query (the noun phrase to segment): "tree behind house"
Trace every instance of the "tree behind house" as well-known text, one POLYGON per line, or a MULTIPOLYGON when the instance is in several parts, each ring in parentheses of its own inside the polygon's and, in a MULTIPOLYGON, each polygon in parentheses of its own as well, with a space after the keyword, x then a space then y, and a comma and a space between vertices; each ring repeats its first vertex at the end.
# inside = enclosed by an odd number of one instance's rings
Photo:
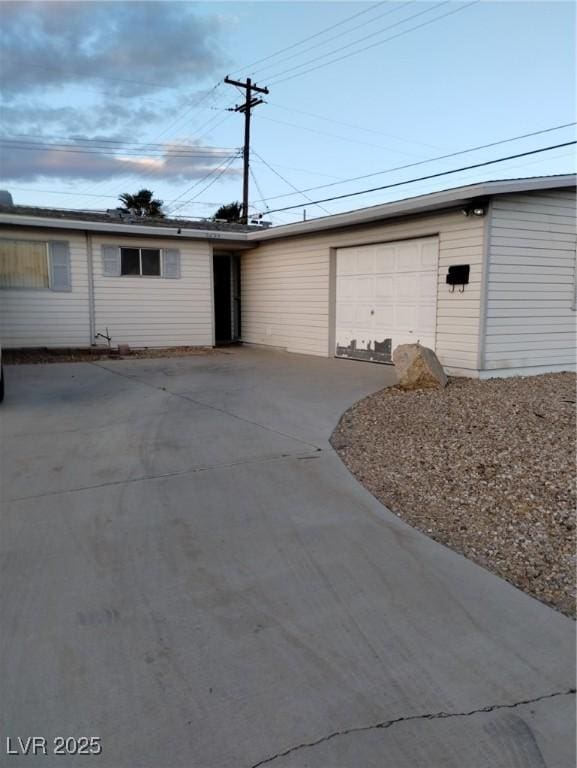
POLYGON ((119 200, 123 203, 125 210, 139 217, 152 217, 161 218, 165 216, 162 210, 163 200, 153 199, 153 192, 146 189, 141 189, 137 194, 124 193, 119 196, 119 200))
POLYGON ((213 220, 223 220, 229 223, 238 223, 241 221, 242 211, 242 206, 240 202, 232 202, 232 203, 221 206, 216 212, 213 217, 213 220))

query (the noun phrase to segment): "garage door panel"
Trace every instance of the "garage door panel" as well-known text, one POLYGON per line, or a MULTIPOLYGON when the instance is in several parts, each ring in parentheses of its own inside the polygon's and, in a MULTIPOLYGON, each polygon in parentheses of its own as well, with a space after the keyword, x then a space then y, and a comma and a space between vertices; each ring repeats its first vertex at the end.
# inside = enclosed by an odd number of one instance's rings
POLYGON ((364 305, 357 305, 355 309, 354 321, 356 326, 363 328, 366 330, 370 330, 373 324, 371 311, 371 307, 364 305))
POLYGON ((432 269, 436 270, 438 258, 438 241, 428 241, 421 245, 421 267, 424 269, 432 269))
POLYGON ((424 332, 431 333, 431 329, 435 329, 436 317, 436 308, 434 304, 429 305, 423 305, 417 308, 417 313, 416 324, 418 332, 424 332))
POLYGON ((342 300, 348 300, 354 298, 355 294, 355 282, 356 278, 348 276, 343 276, 338 278, 337 283, 337 301, 342 300))
POLYGON ((392 299, 394 295, 394 277, 386 275, 377 275, 375 281, 375 298, 380 299, 392 299))
POLYGON ((374 316, 375 322, 375 326, 378 328, 384 328, 393 327, 395 321, 394 314, 394 310, 393 306, 376 307, 374 316))
POLYGON ((373 246, 367 249, 358 249, 357 256, 357 269, 360 274, 375 274, 375 251, 373 246))
POLYGON ((419 244, 415 242, 410 243, 399 243, 398 248, 396 263, 397 265, 397 271, 415 272, 421 268, 421 249, 419 244))
POLYGON ((358 249, 353 248, 347 249, 347 253, 343 252, 342 261, 339 266, 339 274, 344 276, 347 275, 357 275, 359 272, 357 254, 358 249))
POLYGON ((436 295, 437 285, 437 271, 433 272, 424 272, 419 275, 417 279, 418 293, 419 298, 423 300, 430 299, 436 295))
POLYGON ((378 274, 383 274, 394 273, 396 270, 396 251, 395 247, 389 246, 375 246, 375 272, 378 274))
POLYGON ((356 310, 356 305, 347 303, 337 303, 337 310, 336 314, 337 324, 343 326, 352 325, 354 322, 356 310))
POLYGON ((420 238, 420 239, 337 250, 336 355, 358 359, 390 362, 392 350, 399 344, 419 342, 434 349, 436 320, 438 238, 420 238))
POLYGON ((360 300, 373 299, 375 292, 375 278, 372 276, 365 276, 356 278, 355 285, 355 299, 360 300))
POLYGON ((413 305, 408 306, 398 305, 394 309, 394 313, 395 329, 406 331, 417 330, 417 307, 413 305))
POLYGON ((401 300, 414 298, 415 292, 415 273, 404 273, 395 275, 393 279, 393 285, 394 295, 396 298, 401 300))

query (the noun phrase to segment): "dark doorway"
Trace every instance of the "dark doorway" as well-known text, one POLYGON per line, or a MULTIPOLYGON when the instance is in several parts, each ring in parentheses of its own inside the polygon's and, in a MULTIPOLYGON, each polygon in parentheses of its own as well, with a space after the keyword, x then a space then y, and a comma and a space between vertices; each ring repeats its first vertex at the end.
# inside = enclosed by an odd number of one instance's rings
POLYGON ((213 257, 214 283, 215 342, 217 344, 228 344, 236 342, 240 339, 240 261, 237 254, 215 253, 213 257))

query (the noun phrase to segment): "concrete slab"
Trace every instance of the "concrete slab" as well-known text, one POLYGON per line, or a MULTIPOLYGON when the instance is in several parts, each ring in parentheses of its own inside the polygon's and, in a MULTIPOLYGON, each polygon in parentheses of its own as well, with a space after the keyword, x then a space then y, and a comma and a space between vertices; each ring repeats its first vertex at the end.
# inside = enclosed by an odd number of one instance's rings
MULTIPOLYGON (((573 749, 574 623, 402 523, 356 483, 326 443, 340 412, 365 392, 378 388, 384 374, 378 366, 238 349, 222 363, 220 356, 93 365, 28 366, 8 369, 9 395, 2 409, 4 478, 8 485, 1 521, 3 638, 0 666, 5 714, 1 733, 10 736, 100 735, 104 753, 99 757, 74 757, 74 766, 94 764, 108 768, 303 766, 474 768, 485 766, 573 766, 573 749), (52 456, 62 463, 58 482, 52 480, 52 456), (279 391, 295 388, 284 410, 279 391), (439 712, 452 713, 452 718, 429 717, 439 712)), ((44 755, 13 758, 3 755, 4 764, 61 766, 66 758, 44 755)))

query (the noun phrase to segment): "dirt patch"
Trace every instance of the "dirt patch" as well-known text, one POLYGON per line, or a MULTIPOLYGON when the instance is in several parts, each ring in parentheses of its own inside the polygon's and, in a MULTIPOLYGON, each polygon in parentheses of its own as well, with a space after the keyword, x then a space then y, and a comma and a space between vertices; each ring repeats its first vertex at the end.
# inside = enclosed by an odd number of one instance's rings
POLYGON ((330 440, 345 464, 363 485, 397 515, 436 540, 460 552, 539 599, 575 617, 576 514, 575 429, 576 375, 561 373, 522 378, 488 380, 452 379, 445 390, 405 392, 397 388, 386 389, 361 401, 344 414, 330 440))
POLYGON ((148 348, 134 349, 121 355, 117 350, 103 347, 80 349, 65 348, 59 349, 37 349, 3 350, 2 355, 4 364, 29 364, 71 362, 88 362, 106 359, 122 360, 127 359, 143 359, 164 358, 218 354, 222 351, 209 347, 182 347, 158 348, 148 348))

